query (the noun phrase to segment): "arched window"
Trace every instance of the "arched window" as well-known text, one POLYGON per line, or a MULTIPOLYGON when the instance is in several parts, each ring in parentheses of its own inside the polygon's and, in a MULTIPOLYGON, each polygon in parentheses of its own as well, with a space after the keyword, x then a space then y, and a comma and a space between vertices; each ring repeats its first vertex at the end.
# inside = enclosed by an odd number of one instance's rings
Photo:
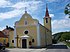
POLYGON ((33 42, 29 41, 29 45, 32 45, 32 43, 33 42))
POLYGON ((34 42, 34 39, 32 39, 32 42, 34 42))
POLYGON ((25 19, 24 24, 25 25, 29 24, 28 23, 25 19))
POLYGON ((46 18, 46 23, 48 23, 48 18, 46 18))

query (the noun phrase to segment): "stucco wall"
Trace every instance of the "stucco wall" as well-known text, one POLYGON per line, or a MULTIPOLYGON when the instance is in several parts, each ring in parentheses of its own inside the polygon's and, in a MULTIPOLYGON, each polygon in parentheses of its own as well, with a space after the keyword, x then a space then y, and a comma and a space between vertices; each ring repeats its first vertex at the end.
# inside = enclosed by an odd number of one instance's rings
MULTIPOLYGON (((37 46, 37 26, 38 20, 32 18, 29 14, 25 12, 25 15, 24 13, 20 20, 16 23, 15 22, 16 31, 16 35, 20 36, 19 37, 26 35, 30 36, 31 37, 27 40, 30 41, 31 39, 31 42, 33 38, 34 40, 34 44, 33 42, 31 46, 37 46), (23 33, 26 31, 28 31, 28 34, 23 33), (25 25, 25 21, 27 21, 27 25, 25 25)), ((21 43, 17 42, 19 43, 19 48, 21 45, 20 44, 22 43, 22 39, 20 37, 19 39, 20 42, 20 38, 21 39, 21 43)))
POLYGON ((14 31, 10 31, 9 34, 9 43, 10 43, 9 45, 10 47, 14 47, 14 43, 12 43, 12 40, 14 40, 14 31))
POLYGON ((0 44, 1 42, 3 45, 5 39, 6 43, 5 41, 6 45, 8 42, 8 38, 6 38, 0 37, 0 44))
MULTIPOLYGON (((28 26, 26 27, 17 27, 16 29, 16 33, 19 37, 26 35, 27 35, 31 38, 30 39, 34 39, 34 43, 32 43, 32 46, 36 46, 37 44, 37 27, 35 26, 28 26), (28 34, 26 34, 23 32, 28 31, 28 34)), ((18 41, 19 47, 21 47, 20 43, 21 45, 20 40, 20 38, 19 39, 19 43, 18 41)), ((21 39, 21 41, 22 41, 22 40, 21 39)), ((33 40, 31 40, 31 41, 32 41, 33 40)))
POLYGON ((41 45, 42 47, 48 45, 52 44, 52 36, 51 32, 47 30, 44 26, 40 25, 40 33, 41 37, 40 35, 41 39, 41 45))
POLYGON ((46 35, 45 37, 46 34, 45 29, 41 24, 40 27, 40 35, 41 39, 40 37, 41 41, 41 45, 43 48, 46 44, 46 35))

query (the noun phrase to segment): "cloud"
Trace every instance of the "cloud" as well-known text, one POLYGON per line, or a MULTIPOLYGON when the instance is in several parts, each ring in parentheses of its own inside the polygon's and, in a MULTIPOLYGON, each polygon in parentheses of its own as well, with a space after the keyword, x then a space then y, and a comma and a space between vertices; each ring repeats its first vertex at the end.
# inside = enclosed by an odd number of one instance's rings
POLYGON ((56 31, 55 29, 53 33, 52 31, 52 35, 56 33, 63 32, 70 32, 70 30, 64 29, 59 30, 61 29, 58 30, 57 28, 56 31))
POLYGON ((0 0, 0 7, 8 7, 12 5, 13 4, 9 1, 5 0, 0 0))
POLYGON ((24 2, 19 2, 11 6, 12 7, 18 9, 20 9, 27 6, 24 2), (19 7, 18 8, 18 6, 19 6, 19 7))
MULTIPOLYGON (((42 1, 33 1, 23 2, 25 1, 21 2, 17 2, 17 3, 13 5, 14 4, 11 5, 10 4, 10 2, 5 0, 3 0, 2 4, 4 4, 5 3, 7 5, 3 5, 5 7, 9 5, 11 6, 9 7, 11 7, 15 9, 13 10, 8 12, 8 11, 4 13, 0 13, 0 20, 11 18, 18 16, 24 12, 25 7, 27 7, 27 8, 28 13, 30 9, 30 13, 32 11, 33 12, 39 9, 39 7, 43 4, 42 1)), ((1 8, 2 6, 1 4, 1 8)))
POLYGON ((50 17, 54 17, 54 14, 50 14, 49 13, 50 17))
POLYGON ((4 30, 6 28, 4 27, 0 27, 0 31, 4 30))
POLYGON ((46 0, 49 2, 57 2, 59 0, 46 0))
MULTIPOLYGON (((54 20, 52 20, 52 34, 54 34, 60 32, 70 31, 70 21, 69 17, 68 19, 69 15, 65 15, 64 13, 60 13, 58 14, 62 14, 61 17, 63 14, 63 18, 62 16, 59 20, 58 18, 54 20)), ((55 16, 54 15, 54 17, 55 17, 55 16)))
POLYGON ((65 19, 69 19, 69 15, 65 15, 65 19))
POLYGON ((52 23, 52 34, 58 33, 59 32, 63 32, 70 31, 70 19, 68 18, 66 17, 68 16, 65 16, 66 18, 58 20, 53 20, 52 23))
POLYGON ((19 2, 14 5, 12 5, 12 7, 17 9, 21 9, 25 7, 29 8, 27 9, 33 9, 31 10, 35 9, 33 10, 38 9, 38 7, 42 5, 44 3, 41 1, 30 1, 26 2, 22 1, 24 2, 19 2), (40 5, 39 6, 39 4, 40 4, 40 5), (19 7, 18 8, 18 6, 19 6, 19 7))
POLYGON ((53 20, 52 24, 52 28, 55 29, 66 28, 70 28, 70 19, 63 19, 59 20, 53 20))
POLYGON ((2 13, 0 13, 0 19, 5 19, 12 18, 18 16, 23 13, 24 10, 13 10, 13 11, 2 13))
POLYGON ((46 1, 51 3, 52 2, 56 2, 60 3, 69 2, 70 0, 46 0, 46 1))
POLYGON ((58 20, 53 20, 52 23, 52 30, 53 34, 58 33, 56 32, 61 32, 70 31, 69 27, 70 29, 70 18, 69 20, 68 15, 66 16, 62 19, 58 20))

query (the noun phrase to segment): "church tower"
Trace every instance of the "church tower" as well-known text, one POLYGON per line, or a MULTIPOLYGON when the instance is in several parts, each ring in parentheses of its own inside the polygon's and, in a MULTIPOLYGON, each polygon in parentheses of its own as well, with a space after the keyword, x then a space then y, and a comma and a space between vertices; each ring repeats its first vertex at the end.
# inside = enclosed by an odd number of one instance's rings
POLYGON ((51 30, 51 17, 49 15, 48 9, 46 5, 46 11, 44 19, 44 25, 50 32, 51 30))

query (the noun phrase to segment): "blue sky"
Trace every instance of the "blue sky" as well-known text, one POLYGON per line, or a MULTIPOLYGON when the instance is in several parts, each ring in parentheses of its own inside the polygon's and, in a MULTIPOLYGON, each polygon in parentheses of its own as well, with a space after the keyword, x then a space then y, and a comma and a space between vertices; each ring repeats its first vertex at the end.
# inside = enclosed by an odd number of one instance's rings
POLYGON ((0 30, 3 30, 4 29, 6 25, 13 27, 15 22, 19 20, 20 20, 20 19, 24 13, 25 9, 25 7, 27 7, 27 11, 34 19, 38 19, 41 24, 43 24, 43 19, 45 15, 46 5, 46 3, 49 11, 49 14, 52 19, 52 32, 55 33, 59 32, 70 31, 70 19, 67 17, 69 16, 64 14, 64 9, 67 4, 70 3, 70 0, 0 0, 0 30))

